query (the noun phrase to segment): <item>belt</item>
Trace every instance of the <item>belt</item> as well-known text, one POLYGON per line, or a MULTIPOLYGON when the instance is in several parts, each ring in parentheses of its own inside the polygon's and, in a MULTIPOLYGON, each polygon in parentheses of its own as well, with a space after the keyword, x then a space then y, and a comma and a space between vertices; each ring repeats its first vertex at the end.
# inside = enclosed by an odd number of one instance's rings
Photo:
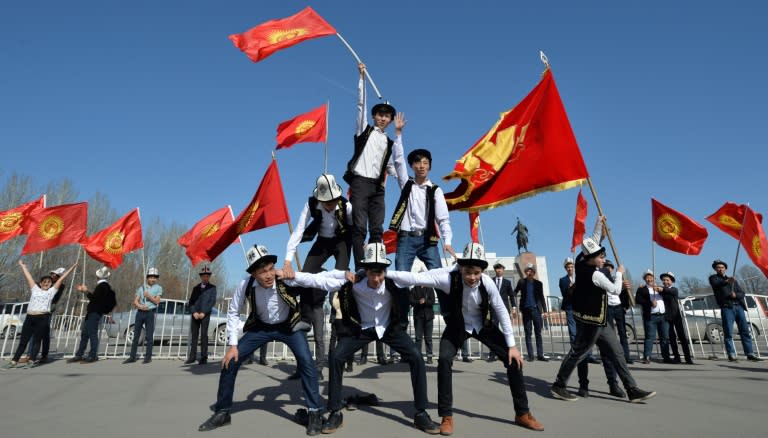
POLYGON ((424 228, 419 230, 415 230, 405 231, 404 230, 398 231, 398 236, 403 236, 416 237, 423 236, 425 232, 424 228))
POLYGON ((664 313, 651 313, 651 316, 663 316, 666 314, 664 313))

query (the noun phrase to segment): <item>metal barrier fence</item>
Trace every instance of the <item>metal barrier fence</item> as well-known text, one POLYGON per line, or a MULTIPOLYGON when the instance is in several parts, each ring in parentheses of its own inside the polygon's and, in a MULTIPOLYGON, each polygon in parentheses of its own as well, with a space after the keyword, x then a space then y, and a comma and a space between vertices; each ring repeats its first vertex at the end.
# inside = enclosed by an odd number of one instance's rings
MULTIPOLYGON (((689 297, 680 301, 692 354, 697 358, 726 358, 720 310, 714 303, 713 297, 689 297)), ((153 358, 163 359, 185 359, 187 355, 190 317, 188 307, 182 300, 162 300, 156 312, 153 358)), ((99 358, 126 358, 130 352, 136 311, 132 310, 105 316, 100 326, 99 358)), ((84 318, 86 302, 82 301, 66 309, 64 313, 52 316, 51 323, 50 357, 72 357, 77 350, 80 341, 81 325, 84 318)), ((560 298, 550 296, 549 309, 554 309, 544 316, 542 333, 545 355, 555 359, 561 359, 570 348, 565 312, 560 311, 560 298)), ((26 314, 26 303, 11 303, 0 308, 0 358, 11 358, 19 343, 21 330, 26 314)), ((751 295, 747 297, 748 304, 747 315, 753 340, 753 348, 756 354, 768 349, 768 297, 751 295)), ((214 308, 209 325, 209 360, 221 359, 226 351, 226 302, 214 308)), ((635 306, 626 312, 626 329, 632 357, 640 359, 643 355, 644 327, 639 306, 635 306)), ((526 355, 523 319, 519 311, 512 314, 516 344, 522 355, 526 355)), ((268 347, 268 360, 294 360, 290 350, 282 343, 272 342, 268 347)), ((436 311, 433 330, 434 357, 438 355, 439 338, 446 326, 442 318, 436 311)), ((470 337, 468 345, 471 358, 484 358, 489 350, 478 341, 470 337)), ((330 335, 329 315, 326 307, 324 339, 327 348, 330 335)), ((738 354, 744 355, 738 333, 734 326, 734 344, 738 354)), ((144 354, 144 334, 140 339, 139 354, 144 354)), ((314 333, 309 333, 310 347, 314 352, 314 333)), ((410 315, 409 334, 414 336, 412 319, 410 315)), ((660 356, 657 342, 655 355, 660 356)))

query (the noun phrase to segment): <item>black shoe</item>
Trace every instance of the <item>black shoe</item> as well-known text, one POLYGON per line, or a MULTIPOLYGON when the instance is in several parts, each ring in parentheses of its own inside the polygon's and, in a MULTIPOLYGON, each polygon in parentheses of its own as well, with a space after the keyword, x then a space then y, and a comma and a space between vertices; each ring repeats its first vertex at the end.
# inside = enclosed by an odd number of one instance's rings
POLYGON ((748 361, 757 362, 763 361, 763 359, 758 357, 754 355, 748 355, 747 358, 748 361))
POLYGON ((651 363, 650 358, 646 357, 644 358, 643 358, 641 362, 644 364, 649 364, 651 363))
POLYGON ((584 387, 580 387, 577 392, 577 395, 582 398, 588 398, 589 396, 589 392, 588 388, 584 387))
POLYGON ((129 358, 123 361, 122 363, 125 364, 133 363, 137 361, 136 358, 132 357, 129 357, 129 358))
POLYGON ((550 390, 551 395, 556 398, 561 400, 570 401, 576 401, 579 399, 573 395, 567 390, 565 386, 561 386, 557 384, 553 384, 550 390))
POLYGON ((353 370, 353 365, 350 361, 346 366, 344 370, 346 372, 352 372, 353 370))
POLYGON ((327 419, 323 425, 321 431, 323 434, 327 434, 334 433, 335 431, 343 426, 343 414, 338 410, 336 411, 332 411, 327 419))
POLYGON ((547 362, 550 360, 544 356, 537 356, 537 360, 540 361, 547 362))
POLYGON ((473 358, 472 360, 471 358, 467 356, 468 357, 463 357, 462 361, 466 363, 470 363, 473 362, 473 358))
POLYGON ((388 362, 385 358, 381 357, 377 359, 378 364, 381 365, 387 365, 388 363, 388 362))
POLYGON ((672 363, 677 364, 681 364, 682 362, 681 358, 678 356, 679 357, 675 357, 672 359, 672 363))
POLYGON ((625 360, 626 364, 631 365, 635 363, 635 361, 631 359, 628 358, 625 360))
POLYGON ((189 365, 194 363, 197 361, 193 358, 188 358, 184 363, 185 365, 189 365))
POLYGON ((656 395, 656 391, 645 391, 636 387, 628 389, 628 395, 630 403, 638 403, 645 400, 652 398, 656 395))
POLYGON ((618 398, 626 398, 626 394, 617 384, 613 384, 609 386, 609 393, 613 396, 617 397, 618 398))
POLYGON ((264 366, 268 366, 268 361, 265 359, 259 359, 259 364, 264 366))
POLYGON ((84 359, 80 356, 75 356, 65 361, 68 363, 78 363, 82 361, 84 359))
POLYGON ((358 409, 358 398, 355 394, 355 396, 351 396, 346 398, 345 401, 345 406, 346 410, 350 411, 354 411, 358 409))
POLYGON ((680 361, 676 362, 672 359, 668 358, 664 358, 662 361, 663 363, 667 364, 671 364, 680 363, 678 362, 680 361))
POLYGON ((487 362, 493 362, 495 361, 495 357, 493 355, 489 355, 487 358, 487 362))
POLYGON ((685 363, 689 365, 693 365, 695 364, 693 360, 691 359, 693 358, 687 358, 686 360, 685 358, 685 363))
POLYGON ((535 359, 531 356, 527 356, 526 359, 527 362, 533 362, 534 360, 535 359))
POLYGON ((413 426, 429 434, 440 434, 440 424, 433 422, 426 411, 417 413, 414 419, 413 426))
POLYGON ((231 424, 231 418, 229 413, 225 411, 219 411, 214 414, 207 420, 203 424, 199 426, 199 431, 208 431, 224 426, 231 424))
POLYGON ((308 415, 308 423, 306 429, 306 434, 310 436, 314 436, 320 434, 322 430, 323 424, 323 419, 321 411, 310 411, 308 415))
POLYGON ((296 370, 293 374, 288 377, 288 380, 295 380, 300 379, 301 376, 298 370, 296 370))
POLYGON ((588 359, 588 363, 593 364, 602 364, 602 361, 599 359, 595 357, 589 357, 588 359))
POLYGON ((428 357, 425 363, 428 364, 433 364, 433 359, 432 357, 428 357))
POLYGON ((358 365, 365 365, 367 362, 367 357, 361 357, 358 362, 358 365))
POLYGON ((98 361, 98 358, 90 357, 89 357, 80 361, 80 364, 90 364, 94 363, 98 361))
POLYGON ((207 364, 207 357, 203 357, 198 361, 199 365, 203 365, 207 364))
POLYGON ((142 362, 144 364, 148 364, 152 362, 152 361, 151 357, 145 357, 142 362))
POLYGON ((731 362, 738 362, 738 360, 736 356, 728 356, 728 361, 731 362))

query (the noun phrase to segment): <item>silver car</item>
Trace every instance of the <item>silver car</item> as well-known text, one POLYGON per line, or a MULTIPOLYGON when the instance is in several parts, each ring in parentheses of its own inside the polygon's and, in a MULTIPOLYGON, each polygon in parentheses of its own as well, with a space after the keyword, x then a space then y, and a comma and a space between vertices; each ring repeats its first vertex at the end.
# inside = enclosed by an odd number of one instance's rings
MULTIPOLYGON (((685 314, 686 325, 687 331, 692 341, 696 342, 707 341, 711 343, 717 343, 722 342, 723 335, 720 319, 716 318, 698 315, 691 315, 685 314)), ((631 342, 645 339, 644 325, 642 317, 642 307, 637 305, 627 310, 626 314, 625 326, 628 340, 631 342)))
POLYGON ((0 338, 13 338, 19 335, 27 313, 28 302, 21 302, 17 303, 0 303, 0 338))

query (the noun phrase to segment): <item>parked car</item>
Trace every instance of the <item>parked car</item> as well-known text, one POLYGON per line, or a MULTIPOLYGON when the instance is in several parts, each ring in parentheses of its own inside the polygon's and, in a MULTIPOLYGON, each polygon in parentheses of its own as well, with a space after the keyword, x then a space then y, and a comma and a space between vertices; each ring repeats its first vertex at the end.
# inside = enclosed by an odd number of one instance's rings
POLYGON ((13 338, 20 335, 23 323, 26 317, 28 302, 20 302, 16 303, 0 303, 0 338, 13 338))
MULTIPOLYGON (((699 315, 715 317, 719 319, 721 315, 719 307, 716 302, 714 295, 703 295, 701 296, 692 296, 686 297, 683 301, 684 312, 688 315, 699 315)), ((748 294, 746 294, 745 299, 747 306, 747 318, 753 320, 768 319, 768 296, 748 294)))
MULTIPOLYGON (((191 314, 188 306, 184 300, 164 299, 157 305, 154 335, 154 343, 186 342, 189 335, 191 314)), ((106 329, 109 337, 114 338, 119 336, 129 343, 133 342, 135 311, 113 313, 111 317, 114 322, 107 325, 106 329)), ((227 314, 214 308, 211 313, 208 333, 210 342, 214 342, 219 345, 227 345, 227 332, 226 328, 227 314)), ((142 330, 140 344, 144 342, 145 334, 142 330)), ((241 334, 243 323, 241 319, 239 334, 241 334)))
MULTIPOLYGON (((696 342, 707 341, 711 343, 717 343, 722 342, 722 327, 720 319, 709 316, 697 315, 684 315, 687 322, 687 330, 692 341, 696 342)), ((642 307, 637 305, 626 311, 626 321, 625 325, 627 337, 630 341, 639 341, 645 339, 644 325, 642 317, 642 307), (634 322, 634 327, 631 323, 634 322)))

